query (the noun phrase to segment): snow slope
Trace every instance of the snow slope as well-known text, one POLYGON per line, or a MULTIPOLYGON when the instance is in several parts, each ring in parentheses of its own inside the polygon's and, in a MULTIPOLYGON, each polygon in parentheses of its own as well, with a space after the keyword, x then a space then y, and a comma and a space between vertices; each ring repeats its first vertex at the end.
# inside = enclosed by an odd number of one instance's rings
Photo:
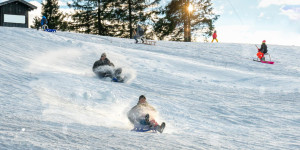
POLYGON ((274 65, 260 63, 252 61, 257 51, 255 45, 243 44, 199 43, 189 43, 158 41, 156 46, 134 44, 134 40, 63 32, 51 33, 29 29, 0 27, 0 149, 300 149, 300 56, 300 47, 269 45, 269 49, 274 65), (132 127, 125 114, 137 103, 138 98, 141 94, 145 95, 149 103, 155 107, 159 113, 158 123, 165 121, 167 125, 164 134, 138 133, 130 131, 132 127), (94 74, 91 69, 94 62, 99 59, 102 52, 106 52, 110 60, 118 67, 122 67, 124 72, 131 77, 127 83, 117 83, 98 79, 94 74))

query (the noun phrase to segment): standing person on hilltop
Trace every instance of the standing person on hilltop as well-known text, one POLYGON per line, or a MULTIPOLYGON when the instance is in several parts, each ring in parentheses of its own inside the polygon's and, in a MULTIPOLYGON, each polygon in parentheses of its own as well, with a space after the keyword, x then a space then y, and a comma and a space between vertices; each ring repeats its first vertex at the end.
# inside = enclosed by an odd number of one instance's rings
POLYGON ((138 39, 140 38, 143 44, 144 42, 143 37, 144 39, 143 34, 144 36, 144 31, 139 24, 135 32, 135 29, 134 31, 134 38, 136 41, 136 43, 138 43, 138 39))
POLYGON ((217 36, 216 30, 215 30, 212 37, 213 37, 212 44, 215 39, 218 43, 217 36))
POLYGON ((45 16, 43 16, 41 20, 41 24, 42 30, 44 30, 48 29, 47 22, 48 24, 48 22, 45 16))
POLYGON ((146 98, 143 94, 139 98, 139 100, 136 106, 133 107, 127 114, 129 120, 135 127, 140 126, 148 126, 149 131, 150 130, 154 130, 159 132, 162 133, 165 127, 165 123, 164 122, 160 125, 155 121, 154 117, 155 117, 157 113, 154 107, 147 103, 146 98))

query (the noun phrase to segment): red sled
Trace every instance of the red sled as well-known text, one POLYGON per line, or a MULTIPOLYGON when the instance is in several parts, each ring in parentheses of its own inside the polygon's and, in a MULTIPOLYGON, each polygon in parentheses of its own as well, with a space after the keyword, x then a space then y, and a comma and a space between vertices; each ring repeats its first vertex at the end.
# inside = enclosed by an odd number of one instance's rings
POLYGON ((274 64, 274 62, 272 61, 260 61, 263 63, 274 64))
POLYGON ((254 61, 261 62, 261 63, 274 64, 273 60, 272 62, 271 59, 270 54, 266 53, 265 52, 264 56, 268 55, 269 57, 269 61, 264 61, 258 60, 258 58, 252 60, 254 61))

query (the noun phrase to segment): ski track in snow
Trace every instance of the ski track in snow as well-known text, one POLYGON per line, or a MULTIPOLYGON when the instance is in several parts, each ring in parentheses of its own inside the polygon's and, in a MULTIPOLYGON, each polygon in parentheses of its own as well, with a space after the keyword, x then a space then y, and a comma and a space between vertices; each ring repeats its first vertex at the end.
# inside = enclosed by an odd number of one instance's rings
POLYGON ((300 149, 300 93, 300 65, 299 60, 300 48, 295 46, 268 45, 271 58, 275 61, 274 65, 260 63, 252 61, 257 51, 255 45, 232 43, 190 43, 158 41, 156 46, 134 44, 134 40, 109 37, 62 32, 51 33, 27 29, 0 27, 0 145, 0 149, 300 149), (158 122, 166 121, 166 128, 163 134, 139 133, 130 131, 132 127, 125 114, 137 103, 138 97, 142 94, 146 96, 149 103, 155 107, 159 113, 158 122), (122 67, 125 74, 130 76, 130 80, 125 83, 117 83, 98 79, 91 70, 92 66, 104 51, 116 67, 122 67))

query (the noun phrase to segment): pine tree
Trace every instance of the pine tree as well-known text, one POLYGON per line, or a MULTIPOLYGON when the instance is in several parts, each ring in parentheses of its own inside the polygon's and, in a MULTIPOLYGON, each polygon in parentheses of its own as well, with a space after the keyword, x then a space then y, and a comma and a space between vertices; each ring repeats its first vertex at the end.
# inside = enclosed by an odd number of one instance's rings
POLYGON ((126 1, 128 2, 125 6, 125 11, 127 15, 122 18, 123 22, 126 23, 127 28, 123 28, 123 30, 127 33, 129 33, 129 35, 124 34, 126 35, 123 37, 128 37, 132 38, 133 34, 132 34, 134 29, 135 30, 137 27, 137 25, 142 25, 144 26, 144 30, 146 30, 145 27, 150 24, 152 15, 155 14, 154 7, 157 6, 160 1, 161 0, 155 0, 151 2, 149 0, 124 0, 124 4, 126 1))
POLYGON ((33 18, 33 25, 29 26, 32 28, 34 28, 39 29, 40 25, 41 18, 40 18, 36 16, 36 17, 33 18))
POLYGON ((82 0, 73 0, 73 3, 68 6, 72 7, 78 11, 73 15, 73 21, 72 27, 75 31, 95 34, 112 36, 123 37, 132 37, 132 33, 134 28, 138 23, 145 24, 145 22, 150 16, 152 12, 144 12, 145 9, 153 4, 161 0, 155 0, 152 4, 148 4, 143 0, 82 0))
POLYGON ((47 18, 48 22, 48 24, 47 24, 50 29, 60 29, 60 27, 62 24, 64 16, 59 10, 58 0, 45 0, 44 4, 43 2, 42 5, 42 16, 45 16, 47 18))
POLYGON ((172 0, 166 7, 166 8, 159 13, 165 17, 160 18, 156 23, 155 21, 154 29, 157 36, 161 39, 168 39, 178 41, 182 41, 184 30, 188 22, 188 17, 190 17, 191 27, 190 31, 201 31, 206 39, 207 38, 212 35, 214 27, 213 23, 217 20, 219 16, 214 14, 212 5, 211 0, 196 0, 191 3, 194 7, 194 11, 190 12, 187 10, 189 4, 187 0, 172 0))
MULTIPOLYGON (((72 4, 69 4, 68 6, 75 9, 76 10, 75 14, 71 15, 74 22, 72 23, 72 27, 75 31, 80 32, 91 34, 107 35, 104 27, 103 26, 103 19, 102 21, 103 15, 100 0, 73 0, 72 4)), ((105 3, 106 0, 102 0, 102 3, 105 3)))

